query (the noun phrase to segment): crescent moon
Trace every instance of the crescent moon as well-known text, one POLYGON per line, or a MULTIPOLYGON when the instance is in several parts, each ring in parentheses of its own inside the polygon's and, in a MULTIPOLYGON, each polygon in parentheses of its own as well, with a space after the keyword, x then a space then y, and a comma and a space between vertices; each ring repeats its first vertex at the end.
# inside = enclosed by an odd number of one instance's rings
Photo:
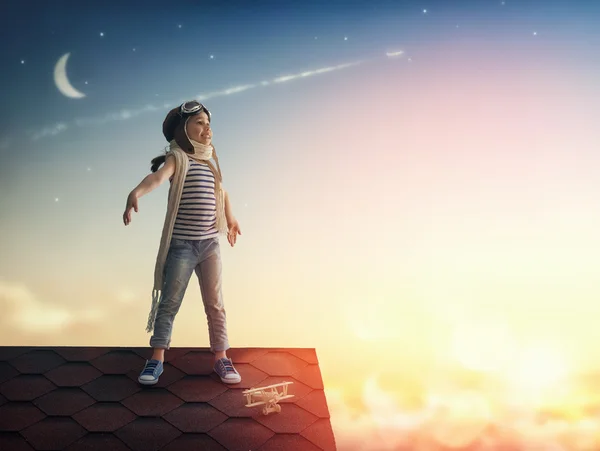
POLYGON ((68 97, 73 98, 81 98, 85 97, 85 94, 75 89, 70 83, 68 79, 66 70, 66 66, 70 53, 67 53, 61 57, 56 64, 54 70, 54 80, 57 87, 61 93, 68 97))

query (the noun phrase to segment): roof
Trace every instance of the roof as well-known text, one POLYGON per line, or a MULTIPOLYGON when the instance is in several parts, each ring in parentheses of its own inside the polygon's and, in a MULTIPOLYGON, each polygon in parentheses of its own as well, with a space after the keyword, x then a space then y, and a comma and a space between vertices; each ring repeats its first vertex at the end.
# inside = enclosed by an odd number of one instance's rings
POLYGON ((226 386, 212 370, 213 355, 207 348, 172 348, 166 352, 164 370, 157 385, 149 387, 141 386, 136 380, 152 350, 148 348, 96 347, 0 347, 0 449, 20 450, 67 449, 71 451, 80 450, 195 450, 311 451, 336 449, 321 375, 315 350, 302 348, 256 348, 230 349, 227 353, 243 378, 240 384, 226 386), (288 391, 296 397, 281 401, 283 411, 264 416, 260 407, 246 408, 244 389, 282 382, 293 381, 288 391))

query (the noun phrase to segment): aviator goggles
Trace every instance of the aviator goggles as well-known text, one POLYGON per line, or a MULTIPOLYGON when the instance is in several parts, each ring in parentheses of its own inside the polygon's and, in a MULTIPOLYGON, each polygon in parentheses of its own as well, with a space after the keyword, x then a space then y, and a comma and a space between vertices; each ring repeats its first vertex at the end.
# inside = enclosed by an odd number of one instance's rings
POLYGON ((186 117, 194 115, 199 113, 203 110, 207 115, 210 122, 211 118, 211 114, 207 108, 204 105, 197 101, 193 100, 193 101, 184 102, 180 107, 180 114, 182 117, 186 117))

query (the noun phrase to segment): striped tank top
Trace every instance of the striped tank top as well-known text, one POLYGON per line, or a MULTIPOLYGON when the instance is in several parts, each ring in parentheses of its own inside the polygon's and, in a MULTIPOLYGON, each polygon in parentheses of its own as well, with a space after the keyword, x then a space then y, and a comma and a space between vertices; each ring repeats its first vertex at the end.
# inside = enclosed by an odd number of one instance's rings
POLYGON ((176 239, 198 240, 218 237, 218 231, 216 225, 216 210, 215 179, 208 165, 199 163, 190 159, 189 169, 184 181, 182 195, 175 220, 172 237, 176 239))

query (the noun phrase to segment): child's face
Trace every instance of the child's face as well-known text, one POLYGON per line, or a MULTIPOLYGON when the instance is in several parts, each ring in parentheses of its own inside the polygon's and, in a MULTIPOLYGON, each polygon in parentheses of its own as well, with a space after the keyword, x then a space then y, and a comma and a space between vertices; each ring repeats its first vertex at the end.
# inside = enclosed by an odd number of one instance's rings
POLYGON ((212 131, 210 127, 210 123, 207 115, 205 112, 201 112, 200 114, 190 117, 187 122, 186 128, 189 138, 198 142, 205 145, 210 145, 212 138, 212 131))

